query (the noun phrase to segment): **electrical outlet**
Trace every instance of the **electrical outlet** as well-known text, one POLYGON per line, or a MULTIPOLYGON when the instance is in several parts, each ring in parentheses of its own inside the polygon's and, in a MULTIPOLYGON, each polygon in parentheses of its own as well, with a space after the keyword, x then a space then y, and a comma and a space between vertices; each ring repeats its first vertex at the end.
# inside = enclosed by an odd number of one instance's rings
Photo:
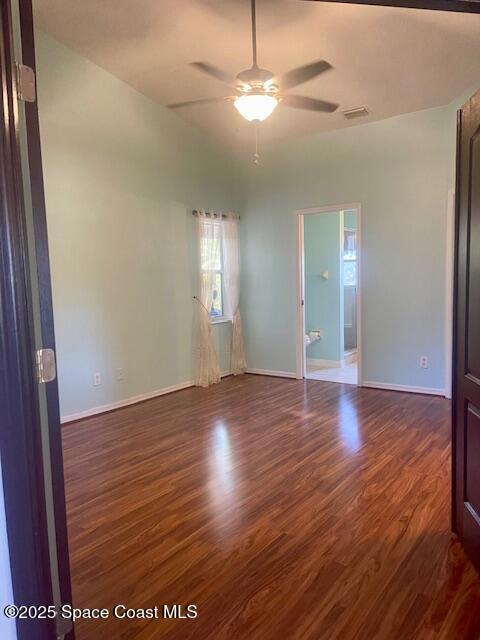
POLYGON ((116 380, 120 382, 125 380, 125 370, 122 368, 118 368, 116 372, 116 380))
POLYGON ((425 369, 428 368, 428 357, 426 356, 421 356, 420 359, 420 367, 425 369))
POLYGON ((99 373, 94 373, 94 377, 93 382, 94 386, 98 386, 101 385, 101 374, 99 373))

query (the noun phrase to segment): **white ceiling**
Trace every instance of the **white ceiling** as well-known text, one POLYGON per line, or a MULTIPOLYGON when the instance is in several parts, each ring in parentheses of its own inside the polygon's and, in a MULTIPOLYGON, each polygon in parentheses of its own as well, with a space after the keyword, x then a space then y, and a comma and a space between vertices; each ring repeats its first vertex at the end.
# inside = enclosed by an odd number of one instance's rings
MULTIPOLYGON (((257 7, 259 65, 278 73, 317 59, 327 59, 334 69, 290 91, 340 103, 338 113, 326 114, 279 108, 260 126, 263 142, 279 137, 305 135, 381 119, 395 115, 446 104, 476 83, 480 86, 480 15, 451 13, 292 0, 258 0, 257 7), (370 116, 347 122, 340 111, 367 104, 370 116)), ((208 61, 235 75, 251 65, 250 0, 34 0, 35 18, 38 26, 63 43, 161 104, 229 94, 221 82, 203 75, 187 64, 192 61, 208 61)), ((186 107, 177 111, 180 116, 214 135, 229 145, 237 147, 252 143, 252 125, 243 120, 230 103, 186 107)))

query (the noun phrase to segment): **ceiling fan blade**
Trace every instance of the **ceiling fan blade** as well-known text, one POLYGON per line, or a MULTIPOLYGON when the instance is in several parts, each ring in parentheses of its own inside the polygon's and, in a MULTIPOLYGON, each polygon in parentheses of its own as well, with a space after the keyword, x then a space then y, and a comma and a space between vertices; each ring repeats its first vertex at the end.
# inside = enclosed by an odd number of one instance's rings
POLYGON ((231 86, 235 86, 236 82, 236 79, 228 73, 208 63, 202 62, 193 62, 189 64, 195 68, 204 73, 231 86))
POLYGON ((282 98, 280 104, 289 107, 308 110, 331 113, 337 109, 339 105, 334 103, 303 96, 291 95, 287 95, 282 98))
POLYGON ((175 103, 165 105, 169 108, 173 109, 202 104, 216 103, 221 102, 227 101, 234 98, 234 96, 228 96, 224 97, 207 98, 194 100, 175 103))
POLYGON ((319 60, 296 68, 275 77, 272 81, 272 83, 277 84, 283 90, 290 89, 311 79, 331 69, 332 67, 326 60, 319 60))

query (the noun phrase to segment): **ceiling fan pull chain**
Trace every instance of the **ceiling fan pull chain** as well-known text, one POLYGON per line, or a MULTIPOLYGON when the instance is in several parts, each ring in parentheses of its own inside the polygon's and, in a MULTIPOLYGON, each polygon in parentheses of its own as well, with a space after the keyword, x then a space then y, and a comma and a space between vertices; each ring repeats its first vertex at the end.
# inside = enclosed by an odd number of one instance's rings
POLYGON ((171 108, 178 108, 196 105, 228 101, 233 103, 234 107, 245 120, 256 122, 255 135, 255 152, 253 158, 253 163, 259 166, 260 160, 258 137, 258 122, 264 120, 270 116, 278 105, 291 108, 318 112, 331 113, 338 108, 337 104, 313 98, 285 93, 285 91, 315 78, 332 68, 330 64, 324 60, 318 60, 295 68, 276 76, 270 71, 258 67, 257 58, 256 0, 251 0, 252 67, 242 71, 234 77, 229 73, 207 62, 198 61, 190 63, 193 67, 213 78, 227 84, 236 94, 217 98, 204 98, 167 105, 171 108))
POLYGON ((255 121, 255 151, 254 155, 253 160, 254 165, 257 166, 260 164, 259 143, 259 121, 255 121))

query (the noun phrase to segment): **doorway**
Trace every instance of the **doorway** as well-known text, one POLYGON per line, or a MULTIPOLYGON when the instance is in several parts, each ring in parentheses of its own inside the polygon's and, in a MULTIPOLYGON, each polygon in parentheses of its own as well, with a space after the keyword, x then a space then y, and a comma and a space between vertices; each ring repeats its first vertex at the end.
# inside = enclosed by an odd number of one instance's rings
POLYGON ((360 384, 361 335, 360 292, 360 249, 361 209, 359 204, 350 204, 317 208, 297 211, 298 269, 297 377, 356 385, 360 384))

